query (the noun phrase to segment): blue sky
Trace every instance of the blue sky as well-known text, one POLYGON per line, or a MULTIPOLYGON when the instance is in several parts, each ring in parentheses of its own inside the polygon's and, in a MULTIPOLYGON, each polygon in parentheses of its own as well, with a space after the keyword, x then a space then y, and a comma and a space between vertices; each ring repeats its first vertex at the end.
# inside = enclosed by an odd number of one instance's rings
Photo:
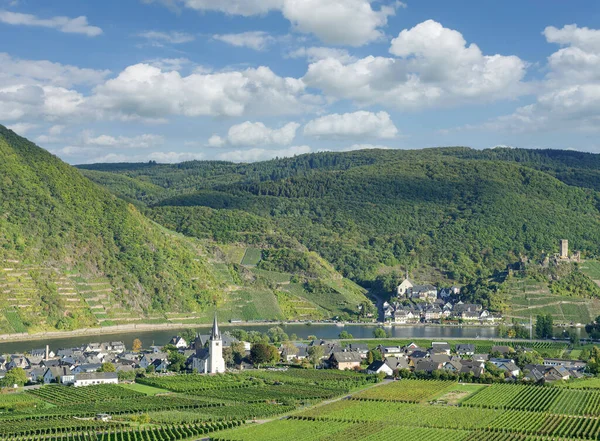
POLYGON ((364 148, 415 148, 452 145, 486 148, 501 145, 529 148, 558 148, 600 152, 600 8, 594 0, 543 0, 489 2, 434 0, 216 0, 105 0, 101 2, 24 0, 0 0, 0 122, 71 163, 138 161, 178 162, 193 159, 251 161, 324 150, 348 150, 364 148))

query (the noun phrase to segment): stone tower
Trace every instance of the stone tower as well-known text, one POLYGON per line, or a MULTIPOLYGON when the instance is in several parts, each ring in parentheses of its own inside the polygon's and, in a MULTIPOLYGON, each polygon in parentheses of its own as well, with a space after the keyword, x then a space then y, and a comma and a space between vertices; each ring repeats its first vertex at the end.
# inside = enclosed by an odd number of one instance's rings
POLYGON ((215 313, 212 331, 211 332, 209 344, 209 352, 208 367, 207 371, 212 374, 225 372, 225 364, 223 356, 223 351, 222 340, 221 335, 218 328, 217 317, 215 313))
POLYGON ((569 255, 569 251, 568 240, 566 239, 562 239, 560 242, 560 258, 563 259, 568 259, 569 255))

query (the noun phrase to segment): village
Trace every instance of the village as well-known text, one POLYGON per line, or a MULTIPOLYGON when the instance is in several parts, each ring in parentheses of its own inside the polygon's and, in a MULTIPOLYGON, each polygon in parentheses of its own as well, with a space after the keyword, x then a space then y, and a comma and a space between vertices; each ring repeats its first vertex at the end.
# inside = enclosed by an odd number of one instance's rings
POLYGON ((418 285, 411 282, 407 277, 398 287, 393 299, 383 303, 384 321, 393 324, 439 323, 443 320, 471 323, 493 324, 502 319, 500 315, 493 315, 478 304, 470 304, 460 301, 460 287, 456 286, 440 289, 430 284, 418 285))
POLYGON ((212 331, 206 335, 197 334, 191 343, 176 335, 164 347, 154 346, 144 350, 139 343, 129 350, 119 341, 86 344, 80 347, 53 350, 47 346, 24 354, 11 354, 0 357, 0 380, 14 369, 22 370, 30 387, 55 383, 77 387, 104 384, 116 384, 122 381, 133 381, 140 375, 179 372, 214 374, 238 372, 263 366, 281 368, 294 366, 308 368, 350 370, 392 378, 452 378, 467 382, 520 382, 543 383, 580 378, 585 375, 586 362, 555 358, 542 358, 534 349, 523 346, 490 345, 488 353, 476 353, 476 344, 462 343, 453 345, 443 341, 432 341, 429 347, 421 347, 415 342, 402 346, 387 345, 384 338, 375 346, 366 342, 312 339, 308 342, 284 340, 278 345, 241 341, 228 333, 221 333, 215 316, 212 331), (273 354, 265 358, 256 354, 265 349, 273 354), (224 352, 229 354, 226 362, 224 352))

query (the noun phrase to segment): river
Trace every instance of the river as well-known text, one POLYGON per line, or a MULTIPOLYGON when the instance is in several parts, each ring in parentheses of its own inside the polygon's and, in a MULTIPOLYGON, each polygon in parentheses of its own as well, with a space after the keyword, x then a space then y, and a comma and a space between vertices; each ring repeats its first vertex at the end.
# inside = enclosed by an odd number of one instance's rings
MULTIPOLYGON (((164 330, 125 332, 110 334, 81 336, 12 342, 0 342, 0 354, 20 353, 49 345, 52 350, 79 346, 91 342, 114 341, 121 341, 130 349, 134 339, 138 337, 146 348, 152 345, 165 345, 178 330, 164 330)), ((399 326, 384 328, 391 333, 392 337, 404 339, 455 339, 459 338, 470 339, 480 338, 485 339, 497 338, 497 327, 482 327, 438 326, 416 325, 418 326, 399 326)), ((373 338, 374 326, 356 325, 347 325, 343 328, 334 325, 318 324, 288 324, 284 325, 272 324, 273 325, 253 326, 233 325, 221 328, 225 332, 229 329, 244 329, 248 331, 254 331, 265 332, 273 326, 281 326, 288 335, 295 334, 301 339, 305 339, 309 336, 314 335, 322 339, 331 339, 338 338, 339 333, 344 330, 351 334, 355 338, 373 338)), ((196 332, 206 334, 210 333, 210 326, 195 328, 196 332)), ((581 336, 584 337, 585 331, 581 328, 581 336)))

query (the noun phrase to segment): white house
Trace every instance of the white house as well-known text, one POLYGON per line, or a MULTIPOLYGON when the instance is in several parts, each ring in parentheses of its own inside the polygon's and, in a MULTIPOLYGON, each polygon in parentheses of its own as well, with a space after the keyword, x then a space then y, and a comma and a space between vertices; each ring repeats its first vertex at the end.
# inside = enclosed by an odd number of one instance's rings
POLYGON ((118 374, 114 372, 95 372, 91 373, 81 373, 76 375, 74 381, 74 386, 77 387, 104 384, 118 384, 118 374))
POLYGON ((383 373, 387 375, 388 376, 392 376, 393 374, 393 369, 389 366, 383 361, 374 361, 372 364, 367 367, 367 373, 370 374, 376 374, 383 373))
POLYGON ((186 348, 188 347, 188 342, 187 344, 186 340, 179 336, 174 336, 170 341, 170 343, 179 349, 186 348))
POLYGON ((397 294, 399 297, 402 296, 406 296, 410 291, 413 287, 413 284, 407 279, 405 279, 397 288, 397 294))

